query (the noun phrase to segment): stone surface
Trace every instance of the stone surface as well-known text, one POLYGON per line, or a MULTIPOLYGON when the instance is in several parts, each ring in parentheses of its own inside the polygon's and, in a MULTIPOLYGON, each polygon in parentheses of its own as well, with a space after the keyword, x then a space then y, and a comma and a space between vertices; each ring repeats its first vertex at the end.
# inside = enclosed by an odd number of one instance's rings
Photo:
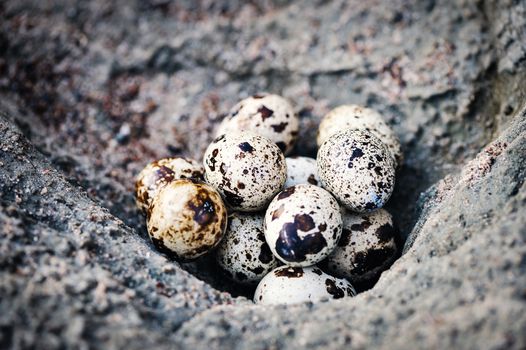
POLYGON ((483 1, 408 1, 290 1, 243 2, 233 1, 21 1, 0 2, 0 283, 0 344, 2 348, 109 348, 180 347, 203 348, 353 347, 398 348, 526 348, 526 194, 524 183, 526 168, 526 4, 523 0, 483 1), (221 119, 239 99, 264 91, 280 94, 293 101, 302 123, 294 155, 315 156, 315 131, 322 115, 341 103, 364 104, 381 112, 401 139, 405 162, 398 174, 396 189, 388 205, 406 241, 403 255, 373 288, 345 301, 289 307, 259 307, 236 295, 251 293, 226 284, 207 257, 193 264, 179 264, 158 253, 148 241, 143 218, 134 206, 133 179, 143 166, 157 158, 180 155, 200 159, 221 119))

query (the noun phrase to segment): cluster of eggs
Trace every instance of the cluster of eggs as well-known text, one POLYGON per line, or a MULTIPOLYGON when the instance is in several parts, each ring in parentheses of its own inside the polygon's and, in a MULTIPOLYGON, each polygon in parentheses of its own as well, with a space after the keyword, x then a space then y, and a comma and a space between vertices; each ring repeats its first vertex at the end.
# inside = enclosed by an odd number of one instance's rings
POLYGON ((298 135, 299 119, 290 103, 281 96, 267 94, 253 96, 238 103, 220 125, 215 139, 207 148, 202 163, 182 158, 167 158, 149 164, 138 176, 136 184, 137 205, 146 214, 148 234, 157 248, 182 260, 194 259, 212 251, 218 264, 236 283, 257 285, 253 302, 264 304, 281 304, 342 298, 355 295, 353 284, 360 284, 376 276, 393 262, 397 252, 392 217, 383 207, 390 197, 394 187, 396 169, 403 160, 398 139, 379 113, 367 108, 351 105, 339 106, 326 115, 320 124, 317 140, 319 148, 316 159, 305 157, 285 157, 291 150, 298 135))

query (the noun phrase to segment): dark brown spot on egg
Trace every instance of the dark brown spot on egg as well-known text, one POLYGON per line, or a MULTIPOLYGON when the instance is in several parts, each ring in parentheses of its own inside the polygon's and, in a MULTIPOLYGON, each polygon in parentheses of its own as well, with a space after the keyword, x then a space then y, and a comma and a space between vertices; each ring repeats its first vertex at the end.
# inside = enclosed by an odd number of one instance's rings
POLYGON ((285 260, 292 262, 304 261, 307 254, 315 254, 321 251, 327 244, 326 240, 320 232, 315 232, 302 237, 298 237, 298 229, 305 232, 315 227, 310 215, 305 214, 295 215, 294 223, 285 223, 280 231, 278 241, 277 239, 275 248, 278 254, 285 260))
POLYGON ((272 221, 273 221, 279 218, 283 212, 284 210, 284 206, 283 203, 280 207, 272 212, 272 221))
POLYGON ((353 162, 356 158, 360 158, 361 157, 364 155, 363 151, 359 148, 354 148, 352 152, 351 156, 349 159, 348 167, 351 168, 353 167, 353 162))
POLYGON ((241 182, 238 182, 237 187, 239 189, 245 189, 245 184, 241 182))
POLYGON ((273 255, 268 244, 264 243, 261 247, 259 257, 258 255, 258 259, 263 263, 266 264, 270 263, 273 259, 273 255))
POLYGON ((327 292, 332 295, 334 299, 344 298, 345 294, 344 290, 336 285, 335 281, 331 279, 326 279, 325 283, 327 292))
POLYGON ((254 99, 260 99, 265 97, 267 95, 261 94, 256 94, 252 96, 254 99))
POLYGON ((212 154, 212 157, 209 158, 209 166, 211 171, 215 171, 215 165, 217 161, 215 158, 218 154, 219 150, 218 149, 214 149, 211 154, 212 154))
POLYGON ((351 272, 354 275, 362 275, 370 271, 383 265, 395 255, 396 250, 390 247, 385 247, 378 249, 374 249, 367 251, 363 251, 356 253, 353 270, 352 268, 351 272))
POLYGON ((281 200, 286 198, 292 195, 295 191, 295 186, 292 186, 287 188, 278 194, 278 200, 281 200))
POLYGON ((339 248, 340 247, 344 247, 350 244, 352 231, 345 228, 343 228, 342 233, 342 234, 338 243, 339 248))
POLYGON ((199 188, 196 195, 192 200, 187 203, 187 207, 194 212, 193 220, 203 227, 208 225, 216 220, 215 209, 214 204, 212 200, 209 196, 207 191, 201 188, 199 188))
POLYGON ((318 225, 318 229, 320 232, 324 232, 327 228, 327 224, 325 223, 318 225))
POLYGON ((254 150, 254 149, 251 144, 247 142, 243 142, 238 145, 240 149, 244 152, 252 153, 254 150))
POLYGON ((318 182, 315 177, 314 174, 313 174, 309 175, 309 176, 307 180, 310 184, 314 185, 318 185, 318 182))
POLYGON ((253 268, 249 268, 247 269, 257 275, 259 275, 263 273, 264 272, 264 268, 260 266, 253 268))
POLYGON ((230 204, 237 207, 241 205, 244 201, 244 200, 242 197, 235 193, 225 189, 223 191, 226 201, 230 204))
POLYGON ((389 224, 384 224, 377 229, 375 233, 380 243, 386 243, 393 239, 395 234, 395 230, 393 226, 389 224))
POLYGON ((284 267, 274 271, 275 276, 278 277, 299 278, 303 276, 304 272, 302 268, 300 267, 284 267))
POLYGON ((274 112, 270 109, 264 106, 261 106, 258 110, 258 114, 259 112, 263 121, 264 121, 268 118, 272 116, 274 112))
POLYGON ((271 125, 271 127, 276 133, 280 133, 285 129, 288 124, 288 122, 281 122, 283 123, 275 124, 271 125))

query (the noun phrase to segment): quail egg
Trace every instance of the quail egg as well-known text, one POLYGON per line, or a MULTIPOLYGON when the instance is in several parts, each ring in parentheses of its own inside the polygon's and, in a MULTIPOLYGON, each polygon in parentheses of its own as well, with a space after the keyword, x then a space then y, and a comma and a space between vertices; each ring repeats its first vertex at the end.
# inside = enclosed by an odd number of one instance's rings
POLYGON ((184 260, 194 259, 206 253, 216 246, 223 237, 227 224, 227 213, 226 208, 218 192, 208 185, 189 179, 173 180, 164 186, 154 198, 148 210, 147 221, 148 233, 154 244, 159 250, 184 260))
POLYGON ((312 158, 306 157, 286 157, 287 173, 287 178, 284 186, 285 188, 300 184, 306 184, 319 185, 319 178, 317 172, 316 164, 316 160, 312 158))
POLYGON ((372 280, 377 277, 392 264, 396 257, 397 253, 397 248, 395 238, 396 233, 391 215, 385 209, 380 209, 370 213, 362 214, 347 212, 343 213, 343 233, 337 246, 325 261, 326 271, 336 276, 346 278, 352 283, 360 284, 372 280))
POLYGON ((135 185, 136 191, 136 206, 145 214, 148 207, 158 191, 165 185, 173 180, 187 178, 203 179, 204 170, 201 164, 194 160, 183 158, 164 158, 150 163, 138 174, 135 185))
POLYGON ((227 117, 223 120, 219 127, 216 136, 229 133, 235 133, 241 131, 250 131, 266 137, 276 143, 283 152, 286 153, 291 150, 298 134, 299 126, 299 119, 289 101, 280 96, 272 94, 260 94, 244 99, 234 106, 227 117))
POLYGON ((284 304, 292 304, 306 302, 318 302, 355 296, 356 292, 351 283, 343 279, 336 278, 325 273, 317 267, 301 267, 281 266, 268 273, 260 282, 257 286, 253 300, 257 304, 273 305, 284 304))
POLYGON ((339 201, 343 205, 350 210, 357 212, 365 212, 380 208, 388 201, 394 188, 395 180, 395 173, 394 162, 387 148, 379 139, 369 132, 348 129, 330 137, 324 142, 318 151, 317 158, 318 173, 323 187, 332 193, 339 201))
POLYGON ((230 276, 235 282, 246 284, 251 284, 259 282, 265 275, 273 269, 278 266, 278 260, 275 258, 265 240, 263 228, 264 213, 243 213, 235 212, 229 216, 227 230, 224 238, 223 238, 216 251, 216 259, 218 263, 230 276))
POLYGON ((348 128, 368 131, 381 140, 388 148, 395 160, 395 167, 400 166, 403 160, 399 139, 392 129, 385 121, 381 114, 374 110, 356 105, 342 105, 330 111, 322 120, 318 129, 317 142, 319 147, 331 136, 348 128))
POLYGON ((336 246, 341 234, 342 226, 342 219, 339 205, 332 195, 323 188, 308 184, 301 184, 287 188, 281 192, 272 200, 265 214, 265 238, 274 255, 284 263, 291 266, 310 266, 324 259, 336 246))
POLYGON ((207 182, 219 192, 232 209, 240 211, 255 211, 262 210, 282 188, 286 178, 286 164, 283 154, 276 144, 264 137, 250 132, 241 132, 222 135, 214 140, 207 149, 204 156, 205 178, 207 182))

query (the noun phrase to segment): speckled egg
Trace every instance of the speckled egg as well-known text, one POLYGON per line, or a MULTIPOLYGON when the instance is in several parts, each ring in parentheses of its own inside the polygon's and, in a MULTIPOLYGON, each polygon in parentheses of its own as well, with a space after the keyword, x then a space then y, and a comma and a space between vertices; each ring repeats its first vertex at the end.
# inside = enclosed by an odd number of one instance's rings
POLYGON ((326 271, 337 276, 346 278, 353 283, 361 284, 375 278, 392 264, 397 255, 397 248, 395 240, 396 233, 391 216, 385 209, 380 209, 373 212, 365 214, 358 214, 349 212, 345 212, 343 216, 343 232, 340 240, 337 246, 324 262, 326 266, 326 271))
POLYGON ((145 214, 148 207, 158 191, 165 185, 173 180, 186 178, 203 179, 204 169, 200 163, 191 159, 181 158, 164 158, 148 164, 137 176, 135 185, 136 193, 136 206, 145 214))
POLYGON ((223 134, 234 133, 241 131, 251 131, 268 138, 277 144, 284 153, 286 153, 291 150, 298 134, 299 126, 299 119, 289 101, 280 96, 272 94, 260 94, 244 99, 234 106, 230 112, 220 125, 216 134, 218 136, 223 134))
POLYGON ((308 184, 302 184, 286 188, 272 200, 265 214, 265 238, 274 255, 284 263, 291 266, 310 266, 322 260, 334 249, 340 237, 342 228, 342 219, 339 205, 332 195, 323 188, 308 184))
POLYGON ((356 292, 351 283, 343 279, 336 278, 325 273, 320 269, 316 267, 300 267, 282 266, 275 269, 264 277, 257 286, 254 297, 255 304, 273 305, 284 304, 293 304, 305 302, 318 302, 355 296, 356 292))
POLYGON ((306 157, 286 157, 287 173, 287 178, 284 186, 285 188, 300 184, 307 184, 318 185, 320 184, 319 179, 317 172, 316 160, 312 158, 306 157))
POLYGON ((380 113, 372 109, 363 107, 356 105, 342 105, 330 111, 322 120, 318 129, 317 142, 319 147, 331 136, 346 129, 352 129, 369 131, 383 142, 388 148, 395 160, 395 167, 400 166, 403 160, 403 156, 399 139, 393 130, 386 122, 380 113))
POLYGON ((218 192, 206 184, 189 179, 173 180, 162 188, 154 198, 148 210, 147 227, 149 235, 155 245, 159 250, 184 260, 194 259, 206 253, 215 247, 223 237, 227 224, 227 210, 218 192))
POLYGON ((357 212, 365 212, 380 208, 388 201, 394 188, 395 180, 395 172, 394 161, 387 148, 377 137, 366 131, 358 131, 348 129, 332 136, 324 142, 318 151, 317 158, 318 173, 323 187, 330 191, 340 203, 350 210, 357 212))
POLYGON ((207 149, 204 156, 205 176, 206 181, 219 192, 232 209, 240 211, 261 211, 282 188, 286 179, 286 165, 284 155, 275 143, 264 137, 250 132, 239 132, 235 133, 222 135, 214 140, 207 149))
POLYGON ((278 260, 275 258, 265 240, 263 227, 264 219, 264 213, 243 213, 235 212, 229 216, 227 230, 225 236, 219 245, 216 251, 216 259, 219 265, 223 268, 234 281, 245 284, 251 284, 259 282, 265 275, 273 269, 278 266, 278 260))

